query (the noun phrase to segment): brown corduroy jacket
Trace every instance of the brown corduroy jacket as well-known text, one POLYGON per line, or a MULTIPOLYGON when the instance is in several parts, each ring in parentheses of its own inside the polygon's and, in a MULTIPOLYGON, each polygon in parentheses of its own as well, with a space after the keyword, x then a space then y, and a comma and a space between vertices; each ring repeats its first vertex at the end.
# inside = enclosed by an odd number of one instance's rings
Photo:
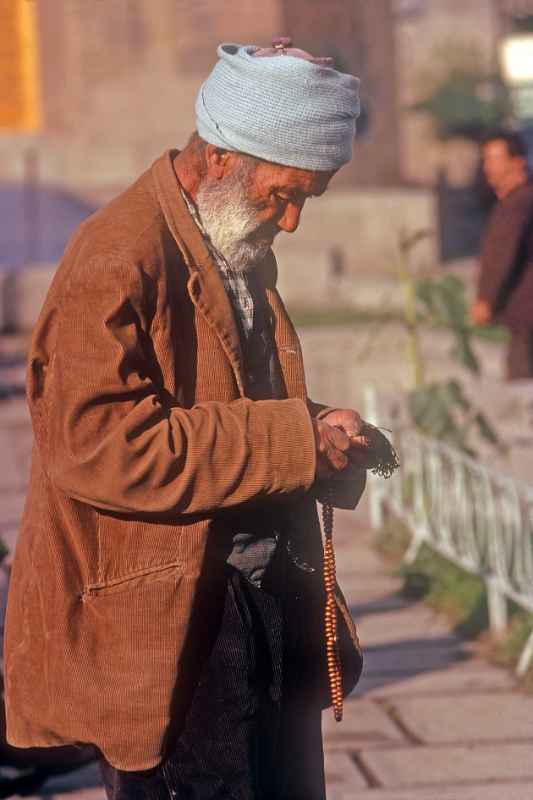
POLYGON ((263 269, 265 293, 272 312, 276 346, 288 399, 253 402, 244 396, 239 338, 228 297, 203 241, 181 198, 170 152, 163 155, 136 183, 82 225, 71 241, 55 277, 33 335, 28 370, 28 396, 35 436, 30 485, 13 568, 6 623, 5 678, 8 740, 15 746, 50 746, 73 742, 93 742, 116 767, 129 770, 148 769, 159 763, 182 655, 209 536, 218 536, 219 512, 243 505, 301 495, 317 517, 310 489, 315 478, 315 446, 310 416, 321 410, 307 399, 300 345, 274 285, 272 260, 263 269))

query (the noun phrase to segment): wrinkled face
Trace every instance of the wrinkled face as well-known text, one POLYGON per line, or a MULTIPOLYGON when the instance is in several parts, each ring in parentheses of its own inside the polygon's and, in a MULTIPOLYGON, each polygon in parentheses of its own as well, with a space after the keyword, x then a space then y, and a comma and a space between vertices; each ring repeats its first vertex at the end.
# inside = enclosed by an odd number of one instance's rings
POLYGON ((517 170, 523 169, 524 158, 516 156, 511 156, 508 151, 507 143, 503 140, 496 139, 488 142, 483 148, 483 170, 488 183, 497 193, 500 187, 504 186, 517 170))
POLYGON ((223 255, 234 270, 243 271, 253 269, 254 265, 266 255, 276 236, 281 231, 292 232, 297 229, 304 204, 308 198, 321 195, 325 191, 334 172, 318 172, 282 166, 250 158, 237 153, 215 153, 216 159, 211 163, 209 159, 214 153, 210 150, 208 154, 208 171, 201 183, 196 198, 197 206, 204 226, 214 246, 223 255))
POLYGON ((256 208, 261 224, 275 235, 281 231, 292 233, 297 229, 303 207, 307 199, 323 195, 334 172, 319 172, 278 165, 263 161, 259 161, 251 176, 247 196, 251 204, 256 208))

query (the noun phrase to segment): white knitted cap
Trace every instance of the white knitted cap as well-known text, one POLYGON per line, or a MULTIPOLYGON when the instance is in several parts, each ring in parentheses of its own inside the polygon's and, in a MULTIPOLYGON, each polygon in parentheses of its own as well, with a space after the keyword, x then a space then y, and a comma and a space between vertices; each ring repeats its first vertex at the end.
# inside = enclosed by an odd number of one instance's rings
POLYGON ((243 152, 276 163, 310 170, 325 171, 336 170, 351 159, 356 119, 359 113, 359 79, 303 57, 291 55, 289 51, 265 57, 257 46, 222 43, 217 50, 219 60, 200 89, 196 103, 197 131, 204 140, 223 149, 243 152))

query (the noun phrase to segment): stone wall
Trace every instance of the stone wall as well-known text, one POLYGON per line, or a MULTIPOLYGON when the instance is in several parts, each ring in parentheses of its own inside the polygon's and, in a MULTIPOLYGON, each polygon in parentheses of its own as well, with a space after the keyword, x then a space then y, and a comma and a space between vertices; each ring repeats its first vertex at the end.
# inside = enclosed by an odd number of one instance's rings
POLYGON ((0 135, 0 180, 22 174, 24 153, 29 146, 38 150, 42 179, 80 191, 125 185, 150 164, 165 148, 183 145, 194 128, 194 103, 198 88, 216 60, 216 44, 225 40, 268 44, 273 36, 288 32, 298 45, 337 56, 340 67, 361 74, 363 98, 369 111, 370 128, 356 143, 357 167, 351 165, 336 178, 340 185, 395 184, 399 175, 394 74, 394 44, 391 0, 356 1, 334 0, 327 5, 317 0, 225 0, 224 4, 213 0, 132 0, 38 0, 37 7, 44 126, 34 138, 0 135))
MULTIPOLYGON (((434 194, 428 190, 404 189, 390 190, 368 189, 359 191, 333 191, 323 198, 308 201, 304 209, 299 229, 294 235, 280 234, 275 249, 279 267, 279 283, 282 294, 290 305, 301 307, 351 307, 383 308, 384 303, 398 304, 396 269, 398 261, 398 240, 401 233, 423 230, 436 232, 436 212, 434 194)), ((419 244, 413 252, 413 267, 433 269, 437 263, 437 237, 432 236, 419 244)))
MULTIPOLYGON (((183 145, 194 126, 193 106, 198 87, 215 60, 215 46, 222 40, 268 43, 272 36, 288 32, 298 45, 337 56, 340 66, 360 76, 366 117, 355 145, 356 160, 336 177, 338 186, 397 185, 402 182, 432 186, 440 169, 446 169, 453 184, 467 184, 475 164, 477 150, 467 141, 437 142, 429 117, 409 112, 409 107, 423 96, 435 73, 454 66, 458 48, 471 48, 482 70, 492 71, 496 66, 497 43, 503 27, 505 0, 427 0, 403 3, 391 0, 266 0, 260 4, 252 0, 140 0, 39 0, 35 4, 38 15, 39 50, 44 128, 28 143, 39 150, 43 177, 77 190, 91 190, 124 185, 147 166, 164 148, 183 145)), ((0 134, 0 180, 19 174, 28 139, 0 134)))

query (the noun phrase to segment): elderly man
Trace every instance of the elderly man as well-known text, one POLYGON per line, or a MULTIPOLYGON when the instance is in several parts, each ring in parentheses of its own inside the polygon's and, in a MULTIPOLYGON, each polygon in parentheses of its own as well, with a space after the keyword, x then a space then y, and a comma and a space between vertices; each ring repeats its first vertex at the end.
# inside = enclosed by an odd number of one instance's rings
POLYGON ((13 570, 6 631, 6 705, 9 742, 20 747, 83 742, 95 744, 101 754, 109 798, 262 798, 291 800, 324 798, 320 713, 327 700, 323 626, 322 546, 314 499, 327 489, 336 504, 353 507, 362 491, 369 448, 358 413, 321 407, 307 399, 300 346, 275 287, 276 268, 270 247, 279 231, 294 232, 306 199, 323 194, 334 172, 350 158, 358 105, 357 78, 335 71, 329 59, 317 59, 282 42, 265 51, 252 46, 220 45, 217 64, 198 93, 196 132, 182 152, 167 152, 126 191, 82 225, 69 244, 35 329, 29 358, 28 393, 35 435, 31 482, 13 570))
POLYGON ((484 325, 492 321, 503 322, 510 332, 507 360, 507 379, 514 380, 533 378, 533 186, 528 173, 526 146, 518 133, 501 131, 489 136, 483 145, 483 168, 488 182, 498 199, 490 217, 482 246, 478 297, 472 308, 472 317, 477 324, 484 325))

